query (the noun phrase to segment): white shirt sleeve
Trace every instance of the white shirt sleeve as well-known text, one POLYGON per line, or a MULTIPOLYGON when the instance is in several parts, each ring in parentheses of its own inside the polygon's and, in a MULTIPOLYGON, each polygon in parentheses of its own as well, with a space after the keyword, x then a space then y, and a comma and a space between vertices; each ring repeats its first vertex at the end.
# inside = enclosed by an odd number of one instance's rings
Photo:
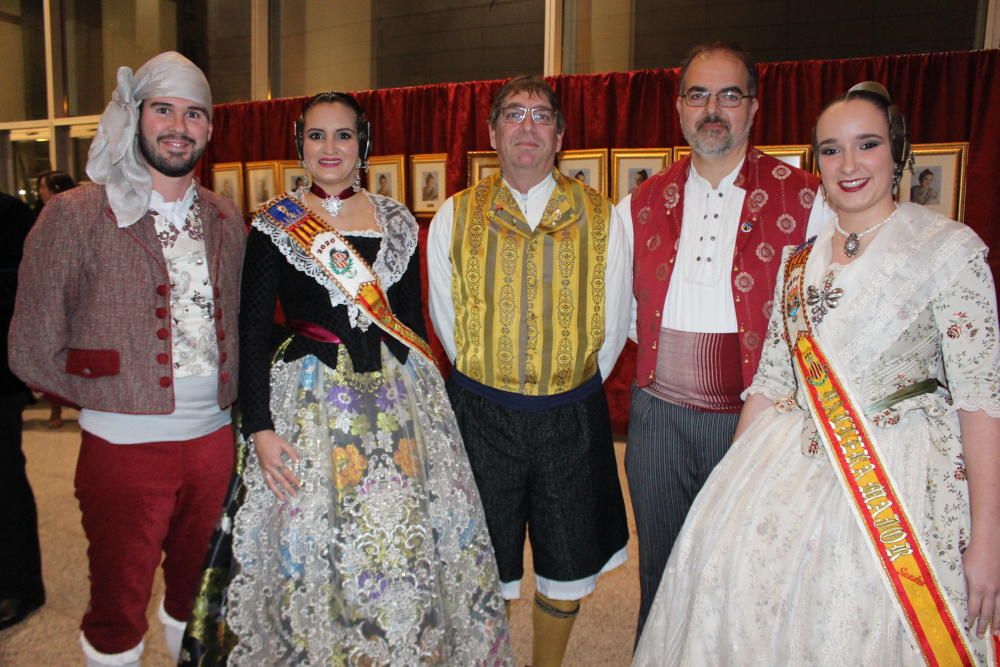
MULTIPOLYGON (((602 378, 608 379, 623 348, 630 328, 630 312, 632 301, 632 237, 631 224, 627 225, 616 208, 612 208, 609 229, 607 260, 605 272, 605 335, 603 344, 598 353, 598 362, 602 378)), ((619 206, 625 205, 627 209, 631 197, 627 197, 619 206)))
POLYGON ((822 189, 818 189, 815 196, 814 201, 807 224, 806 239, 818 234, 823 227, 834 219, 835 213, 827 203, 825 198, 822 194, 822 189))
POLYGON ((427 259, 429 310, 432 325, 450 361, 454 363, 456 355, 456 347, 454 337, 455 307, 452 298, 451 286, 452 282, 452 268, 450 257, 454 216, 453 198, 448 198, 435 215, 430 224, 427 239, 427 259))
MULTIPOLYGON (((616 210, 622 221, 623 240, 626 246, 626 251, 630 261, 630 279, 631 277, 631 263, 634 257, 634 231, 631 213, 631 200, 632 194, 630 193, 623 198, 616 206, 616 210)), ((637 302, 634 295, 634 290, 631 290, 630 299, 630 311, 627 335, 632 341, 637 342, 637 302)))

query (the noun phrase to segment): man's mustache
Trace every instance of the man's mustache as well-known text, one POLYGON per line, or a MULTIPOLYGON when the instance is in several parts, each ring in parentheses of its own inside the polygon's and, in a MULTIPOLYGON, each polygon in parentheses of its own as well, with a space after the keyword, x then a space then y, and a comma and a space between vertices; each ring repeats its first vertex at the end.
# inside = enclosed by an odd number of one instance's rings
POLYGON ((157 141, 184 141, 195 145, 195 139, 189 135, 171 132, 157 136, 157 141))
POLYGON ((696 123, 696 129, 701 130, 704 125, 708 123, 717 123, 723 125, 727 130, 731 129, 730 125, 726 119, 719 115, 715 114, 711 114, 704 117, 696 123))

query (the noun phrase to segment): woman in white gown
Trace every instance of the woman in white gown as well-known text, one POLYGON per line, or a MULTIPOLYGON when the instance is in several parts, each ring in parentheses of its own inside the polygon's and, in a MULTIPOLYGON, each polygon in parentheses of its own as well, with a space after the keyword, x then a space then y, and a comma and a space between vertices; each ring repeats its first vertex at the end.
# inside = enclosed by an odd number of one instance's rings
POLYGON ((838 212, 838 223, 823 230, 810 246, 786 250, 764 354, 740 419, 735 442, 698 497, 672 553, 635 656, 635 665, 920 665, 930 652, 958 655, 955 664, 995 665, 1000 617, 1000 355, 994 282, 985 260, 986 247, 971 229, 915 204, 895 204, 892 193, 908 160, 905 124, 882 87, 868 81, 827 106, 817 122, 816 148, 826 196, 838 212), (869 438, 862 444, 835 424, 836 435, 824 435, 824 412, 831 404, 831 393, 809 403, 815 387, 826 377, 836 377, 859 411, 849 426, 869 438), (891 510, 878 485, 849 497, 853 479, 872 473, 852 456, 877 452, 897 495, 891 510), (953 631, 928 638, 919 623, 908 623, 930 586, 933 569, 942 599, 934 622, 953 631), (812 340, 829 361, 825 369, 807 354, 798 375, 793 365, 800 341, 812 340), (912 531, 887 534, 882 522, 906 510, 912 531), (929 569, 901 567, 918 538, 929 569), (852 474, 837 473, 841 455, 852 474))

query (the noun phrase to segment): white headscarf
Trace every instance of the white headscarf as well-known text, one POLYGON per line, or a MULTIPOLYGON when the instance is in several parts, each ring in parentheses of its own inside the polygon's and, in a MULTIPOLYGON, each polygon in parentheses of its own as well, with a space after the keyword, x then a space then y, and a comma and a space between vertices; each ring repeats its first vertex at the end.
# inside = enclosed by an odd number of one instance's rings
POLYGON ((211 120, 212 100, 209 84, 202 71, 188 59, 176 52, 164 52, 149 60, 133 75, 131 68, 123 66, 118 69, 116 89, 100 120, 97 133, 90 147, 86 172, 92 181, 105 185, 111 207, 116 216, 119 227, 127 227, 141 218, 148 211, 152 188, 152 177, 138 145, 139 105, 145 99, 161 97, 178 97, 193 101, 205 108, 211 120))

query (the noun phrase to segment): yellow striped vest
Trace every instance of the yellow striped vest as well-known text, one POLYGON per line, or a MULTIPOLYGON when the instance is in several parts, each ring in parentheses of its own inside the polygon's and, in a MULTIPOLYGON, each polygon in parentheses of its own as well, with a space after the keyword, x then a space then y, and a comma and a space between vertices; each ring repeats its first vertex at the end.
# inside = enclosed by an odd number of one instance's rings
POLYGON ((526 395, 543 396, 569 391, 592 377, 598 368, 597 355, 604 338, 605 298, 604 287, 611 202, 596 191, 555 171, 556 187, 537 228, 532 232, 511 193, 497 174, 454 196, 454 223, 450 253, 453 268, 451 289, 455 312, 456 369, 471 379, 494 388, 526 395))

